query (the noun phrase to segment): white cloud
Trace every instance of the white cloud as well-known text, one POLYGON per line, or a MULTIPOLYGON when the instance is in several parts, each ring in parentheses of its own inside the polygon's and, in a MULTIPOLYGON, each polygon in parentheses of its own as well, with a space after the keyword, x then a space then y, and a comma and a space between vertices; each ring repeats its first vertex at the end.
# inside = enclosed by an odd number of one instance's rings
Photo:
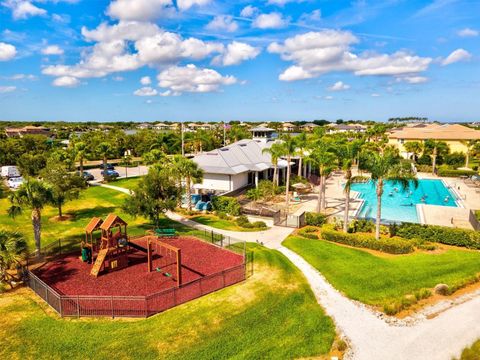
POLYGON ((141 21, 153 20, 163 16, 169 16, 176 9, 174 9, 172 0, 113 0, 110 4, 106 12, 110 17, 122 20, 141 21))
POLYGON ((380 97, 381 95, 377 93, 372 93, 371 96, 374 97, 380 97))
POLYGON ((140 83, 143 85, 150 85, 151 83, 151 78, 149 76, 145 76, 140 79, 140 83))
POLYGON ((268 14, 261 14, 256 17, 251 25, 255 28, 266 29, 276 29, 285 27, 290 20, 283 18, 282 14, 277 12, 273 12, 268 14))
POLYGON ((8 8, 12 11, 12 15, 14 19, 24 19, 35 16, 42 16, 47 14, 47 11, 32 4, 32 2, 28 0, 6 0, 0 4, 8 8))
POLYGON ((72 88, 77 86, 81 83, 80 82, 77 78, 69 76, 62 76, 55 79, 52 84, 57 87, 67 87, 72 88))
POLYGON ((164 31, 154 24, 149 23, 120 21, 117 25, 110 26, 104 23, 100 25, 94 30, 82 29, 82 33, 86 40, 96 42, 94 45, 82 52, 82 59, 75 65, 59 65, 47 66, 41 70, 43 74, 57 77, 68 76, 79 78, 102 77, 112 73, 135 70, 146 65, 150 66, 169 65, 186 59, 195 60, 201 60, 215 53, 220 54, 224 52, 224 45, 216 42, 207 42, 194 38, 183 39, 179 34, 164 31))
POLYGON ((12 80, 18 81, 19 80, 31 80, 29 81, 37 80, 37 76, 36 76, 32 74, 17 74, 10 76, 9 79, 12 80))
POLYGON ((112 80, 119 82, 124 81, 124 78, 121 76, 115 76, 111 78, 113 79, 112 80))
POLYGON ((6 61, 10 60, 14 58, 17 52, 15 46, 2 42, 0 42, 0 61, 6 61))
POLYGON ((234 32, 239 29, 238 28, 238 22, 234 21, 232 16, 228 15, 217 15, 211 22, 206 25, 206 28, 210 30, 220 30, 230 32, 234 32))
POLYGON ((394 76, 416 74, 427 69, 432 60, 431 58, 424 58, 402 51, 391 54, 382 54, 367 52, 356 54, 351 51, 351 46, 359 41, 350 31, 324 30, 319 32, 311 32, 288 38, 282 43, 271 43, 268 48, 268 52, 280 54, 282 60, 294 62, 294 65, 289 67, 279 76, 280 80, 291 81, 315 77, 331 72, 347 71, 359 76, 374 75, 389 75, 394 76))
POLYGON ((216 91, 223 85, 228 85, 235 84, 238 80, 232 76, 223 76, 216 71, 211 69, 205 69, 197 68, 194 64, 190 64, 184 67, 174 66, 169 68, 159 73, 157 77, 159 86, 167 89, 171 92, 162 93, 162 96, 178 95, 185 92, 191 92, 202 93, 216 91))
POLYGON ((258 13, 259 11, 259 9, 253 6, 249 5, 247 5, 247 6, 243 8, 240 14, 240 16, 248 18, 252 17, 258 13))
POLYGON ((214 64, 220 64, 226 66, 237 65, 244 61, 254 59, 260 53, 260 49, 245 43, 234 41, 227 45, 226 49, 223 54, 217 56, 213 61, 214 64))
POLYGON ((469 28, 465 28, 463 29, 458 31, 457 34, 458 36, 463 37, 477 37, 479 34, 479 32, 480 31, 469 28))
POLYGON ((311 22, 317 22, 321 20, 321 11, 320 9, 316 9, 309 13, 303 13, 300 17, 298 21, 299 23, 303 24, 311 22))
POLYGON ((470 60, 472 56, 469 52, 461 48, 459 48, 451 53, 449 56, 442 61, 442 65, 444 66, 452 64, 457 62, 466 61, 470 60))
POLYGON ((41 50, 41 53, 45 55, 62 55, 64 52, 65 51, 58 46, 56 45, 50 45, 41 50))
POLYGON ((16 87, 14 86, 0 86, 0 94, 2 94, 12 92, 16 90, 16 87))
POLYGON ((154 96, 158 95, 158 91, 156 89, 146 86, 148 87, 143 87, 135 91, 134 90, 134 95, 139 96, 144 96, 142 97, 149 96, 154 96))
POLYGON ((268 5, 272 5, 283 6, 287 3, 289 2, 296 1, 294 0, 268 0, 267 3, 268 5))
POLYGON ((332 96, 324 96, 323 99, 326 100, 332 100, 335 98, 332 96))
POLYGON ((350 85, 346 84, 341 81, 339 81, 337 82, 328 88, 328 90, 333 91, 342 91, 350 89, 350 85))
POLYGON ((187 10, 194 6, 203 6, 209 3, 210 3, 211 0, 177 0, 177 5, 180 10, 187 10))
POLYGON ((411 84, 419 84, 424 83, 428 81, 428 78, 423 76, 401 76, 403 77, 399 77, 395 80, 398 82, 405 82, 411 84))

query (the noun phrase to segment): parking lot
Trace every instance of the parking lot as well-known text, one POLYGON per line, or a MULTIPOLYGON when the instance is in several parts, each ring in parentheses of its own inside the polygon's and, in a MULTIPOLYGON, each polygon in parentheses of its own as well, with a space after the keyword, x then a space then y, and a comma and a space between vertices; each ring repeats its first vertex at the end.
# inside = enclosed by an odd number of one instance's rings
MULTIPOLYGON (((119 179, 129 177, 133 177, 146 175, 148 171, 148 166, 140 165, 141 166, 133 167, 128 167, 128 168, 121 166, 115 166, 115 171, 119 173, 119 179)), ((98 166, 98 168, 90 169, 86 170, 94 176, 94 180, 99 181, 103 179, 101 175, 102 168, 101 170, 98 166)))

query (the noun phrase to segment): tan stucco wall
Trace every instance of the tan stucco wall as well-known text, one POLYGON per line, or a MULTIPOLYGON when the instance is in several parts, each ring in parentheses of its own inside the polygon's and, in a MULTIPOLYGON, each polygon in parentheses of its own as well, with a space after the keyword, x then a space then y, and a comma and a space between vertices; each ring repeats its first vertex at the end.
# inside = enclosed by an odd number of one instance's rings
MULTIPOLYGON (((468 149, 466 145, 464 145, 461 141, 457 140, 440 140, 446 142, 450 149, 450 152, 460 152, 466 154, 468 149)), ((389 144, 397 147, 401 153, 406 152, 404 147, 402 143, 401 145, 400 139, 394 139, 390 138, 388 142, 389 144)), ((409 140, 404 140, 404 143, 417 141, 423 143, 423 140, 407 139, 409 140)))

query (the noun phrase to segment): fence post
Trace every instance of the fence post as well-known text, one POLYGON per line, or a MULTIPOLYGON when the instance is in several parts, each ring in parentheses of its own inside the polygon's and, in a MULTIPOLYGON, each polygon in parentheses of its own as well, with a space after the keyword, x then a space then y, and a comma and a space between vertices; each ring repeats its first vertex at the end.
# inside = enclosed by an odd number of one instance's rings
POLYGON ((177 306, 176 297, 176 289, 178 288, 173 288, 174 305, 175 306, 177 306))
POLYGON ((114 307, 113 303, 114 304, 113 300, 113 296, 111 296, 111 305, 112 317, 113 320, 114 316, 114 307))
POLYGON ((212 229, 211 234, 211 242, 214 243, 214 234, 212 229))
POLYGON ((63 305, 62 307, 63 300, 62 296, 59 296, 59 312, 61 317, 63 317, 63 305))
POLYGON ((49 301, 49 295, 48 297, 49 292, 48 288, 45 287, 46 295, 46 300, 47 304, 51 305, 50 304, 49 301))
POLYGON ((80 316, 80 312, 79 301, 79 297, 77 294, 77 318, 81 317, 80 316))

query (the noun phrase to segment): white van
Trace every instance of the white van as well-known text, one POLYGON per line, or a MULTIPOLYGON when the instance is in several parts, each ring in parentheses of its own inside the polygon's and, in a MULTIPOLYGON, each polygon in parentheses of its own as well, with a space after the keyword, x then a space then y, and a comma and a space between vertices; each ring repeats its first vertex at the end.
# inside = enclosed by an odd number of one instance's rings
POLYGON ((20 172, 17 167, 18 166, 2 166, 1 169, 1 176, 7 178, 19 177, 21 176, 20 172))

